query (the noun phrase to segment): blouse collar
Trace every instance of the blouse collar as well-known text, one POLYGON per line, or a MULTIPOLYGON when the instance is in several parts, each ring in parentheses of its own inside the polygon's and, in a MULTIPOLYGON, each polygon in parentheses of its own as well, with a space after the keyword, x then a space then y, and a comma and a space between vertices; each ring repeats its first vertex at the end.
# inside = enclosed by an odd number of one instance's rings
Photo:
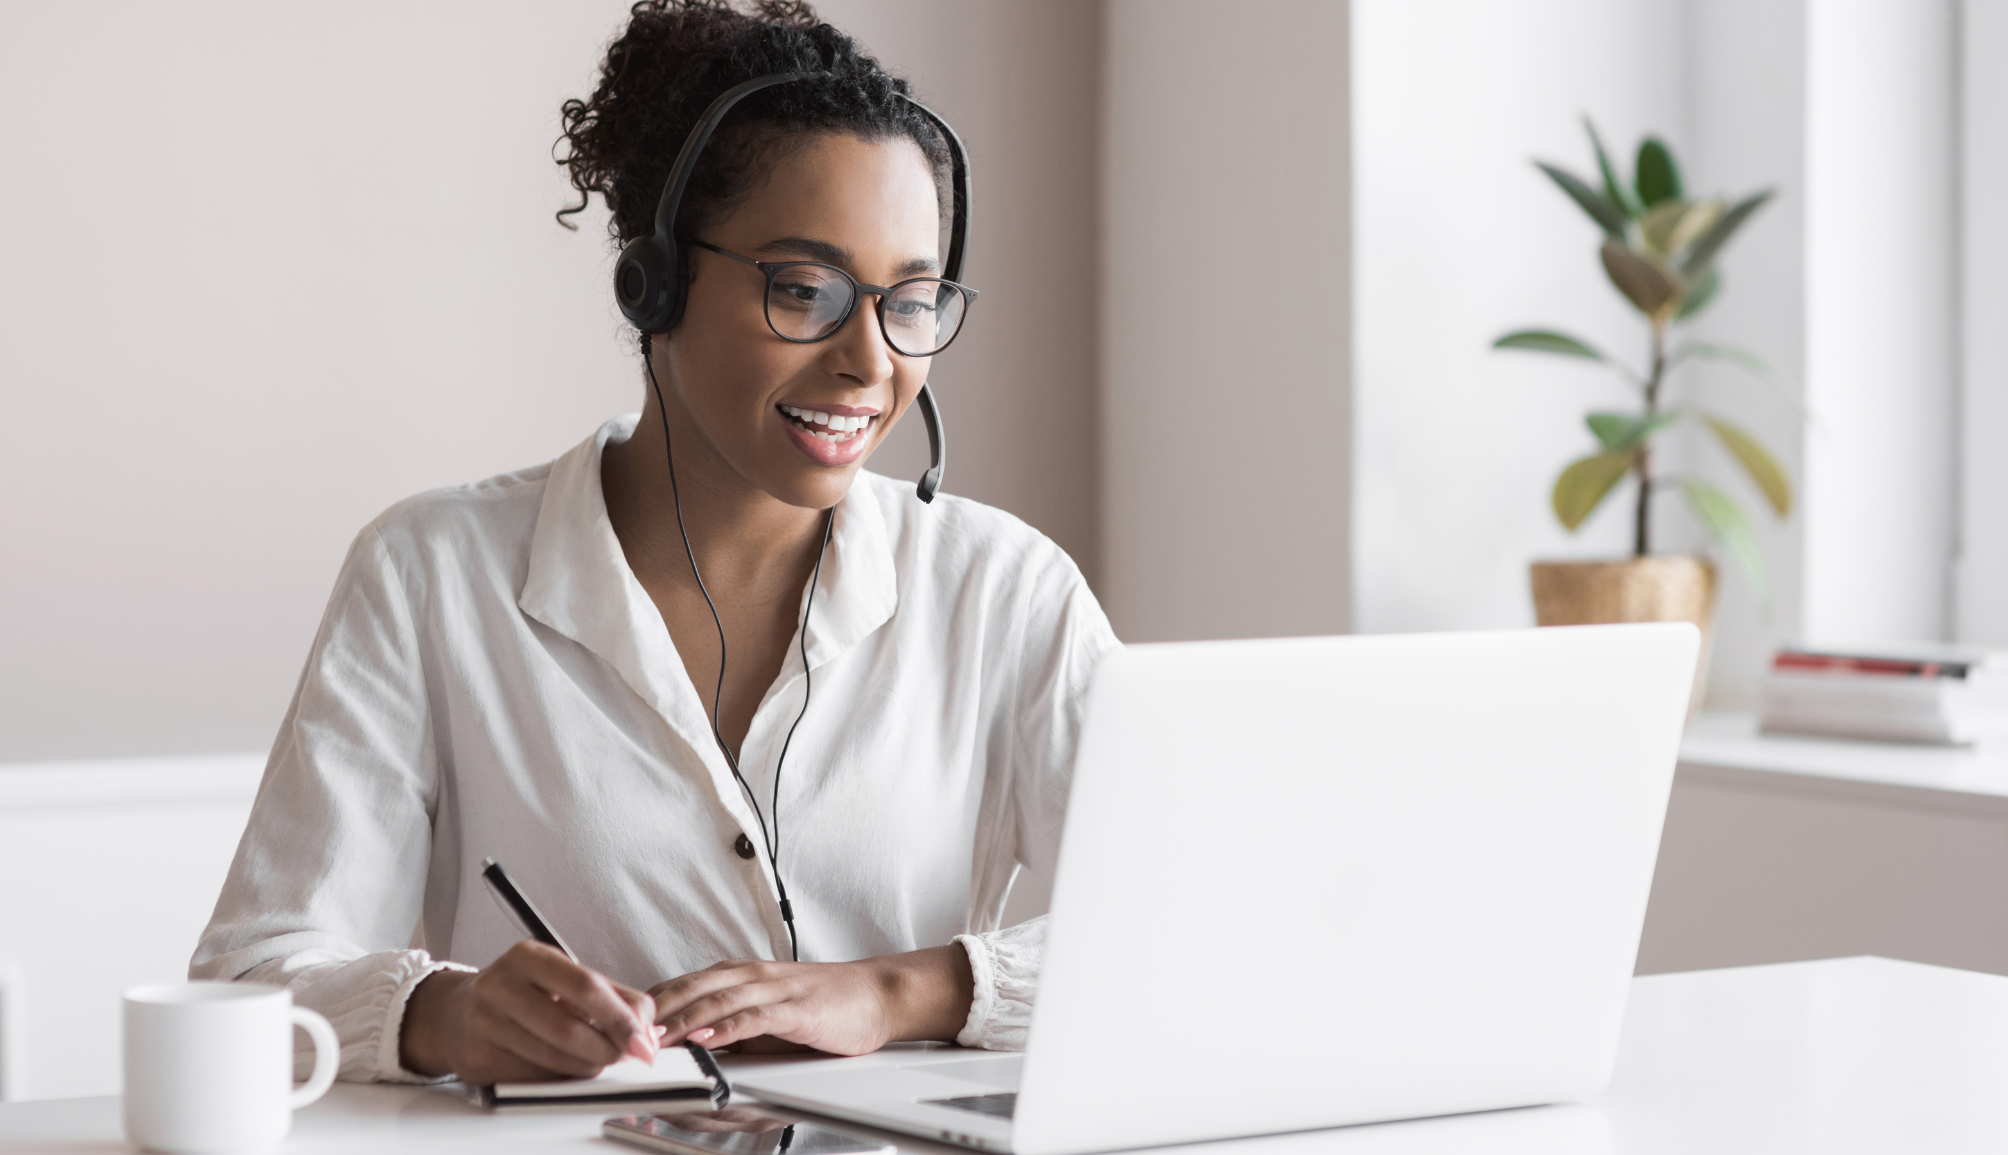
MULTIPOLYGON (((690 682, 657 607, 631 571, 608 516, 600 475, 605 446, 628 439, 639 420, 637 412, 615 417, 552 464, 532 538, 528 574, 517 603, 526 614, 588 648, 617 669, 632 688, 682 731, 700 751, 711 746, 708 715, 690 682)), ((898 602, 897 573, 884 513, 870 476, 860 474, 836 510, 806 637, 810 670, 836 659, 891 618, 898 602)), ((792 647, 776 692, 792 682, 802 669, 792 647)))

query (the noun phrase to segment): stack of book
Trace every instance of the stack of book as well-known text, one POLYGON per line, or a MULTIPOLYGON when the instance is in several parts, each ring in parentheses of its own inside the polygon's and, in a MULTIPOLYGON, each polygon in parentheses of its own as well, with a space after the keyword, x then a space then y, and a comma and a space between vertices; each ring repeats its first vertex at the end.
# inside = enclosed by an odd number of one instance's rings
POLYGON ((1777 652, 1763 688, 1761 728, 1767 733, 1930 744, 1969 744, 1992 738, 2008 738, 2008 652, 1928 645, 1891 647, 1785 647, 1777 652))

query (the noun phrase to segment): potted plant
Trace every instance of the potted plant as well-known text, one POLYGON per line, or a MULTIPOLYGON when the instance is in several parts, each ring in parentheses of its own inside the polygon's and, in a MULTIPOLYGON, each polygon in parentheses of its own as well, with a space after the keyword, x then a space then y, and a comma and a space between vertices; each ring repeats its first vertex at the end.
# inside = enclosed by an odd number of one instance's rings
POLYGON ((1635 390, 1633 409, 1597 412, 1585 416, 1596 449, 1564 467, 1551 492, 1552 509, 1564 527, 1573 533, 1627 477, 1636 480, 1631 557, 1604 562, 1534 562, 1530 576, 1538 622, 1545 625, 1668 620, 1692 620, 1703 632, 1702 658, 1696 676, 1694 705, 1705 682, 1716 585, 1715 567, 1703 556, 1654 554, 1651 533, 1654 498, 1675 491, 1683 496, 1721 554, 1768 600, 1768 578, 1752 525, 1735 499, 1697 476, 1667 476, 1655 468, 1654 441, 1679 422, 1698 422, 1734 460, 1778 517, 1788 516, 1793 501, 1790 479, 1758 439, 1717 413, 1668 396, 1669 373, 1688 359, 1724 359, 1761 373, 1763 363, 1742 349, 1678 338, 1680 327, 1711 303, 1721 285, 1715 261, 1733 235, 1773 195, 1767 189, 1737 200, 1688 198, 1673 156, 1660 140, 1648 136, 1638 147, 1632 182, 1621 181, 1591 123, 1585 121, 1601 179, 1597 187, 1550 163, 1535 164, 1601 228, 1600 261, 1610 281, 1644 318, 1648 330, 1647 361, 1641 372, 1574 336, 1551 330, 1521 330, 1500 336, 1493 346, 1591 360, 1608 365, 1635 390))

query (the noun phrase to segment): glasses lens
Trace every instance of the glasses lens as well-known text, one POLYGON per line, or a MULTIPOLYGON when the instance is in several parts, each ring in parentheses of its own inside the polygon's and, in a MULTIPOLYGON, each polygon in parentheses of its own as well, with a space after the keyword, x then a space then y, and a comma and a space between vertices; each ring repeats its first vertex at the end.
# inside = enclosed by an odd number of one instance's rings
POLYGON ((767 301, 767 316, 776 333, 793 340, 812 341, 827 336, 841 324, 852 308, 855 298, 854 284, 832 267, 813 264, 786 265, 774 273, 767 301))
POLYGON ((882 315, 888 342, 901 353, 910 356, 928 356, 945 347, 955 336, 966 310, 967 296, 951 282, 923 278, 896 286, 884 302, 882 315))

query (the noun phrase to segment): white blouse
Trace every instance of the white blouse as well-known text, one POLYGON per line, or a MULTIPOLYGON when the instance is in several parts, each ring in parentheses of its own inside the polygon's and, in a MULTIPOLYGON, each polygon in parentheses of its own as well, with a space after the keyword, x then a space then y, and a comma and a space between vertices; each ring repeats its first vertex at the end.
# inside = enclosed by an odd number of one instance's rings
MULTIPOLYGON (((761 829, 712 738, 708 716, 654 604, 630 571, 605 509, 600 476, 603 447, 632 433, 631 413, 548 465, 407 499, 362 530, 342 568, 217 907, 190 965, 190 977, 279 983, 331 1020, 343 1043, 342 1078, 417 1081, 399 1062, 400 1017, 412 988, 436 970, 485 966, 519 938, 478 877, 483 858, 497 858, 586 965, 639 989, 725 959, 790 957, 767 856, 734 849, 742 834, 758 847, 761 829)), ((814 698, 794 737, 780 789, 781 858, 804 960, 845 961, 960 941, 970 957, 976 992, 959 1043, 995 1049, 1022 1049, 1042 959, 1043 920, 997 929, 1019 866, 1053 867, 1089 677, 1117 640, 1076 567, 1056 545, 1009 514, 948 495, 922 506, 907 483, 861 472, 837 511, 806 638, 814 698)), ((798 637, 742 744, 742 771, 766 808, 776 756, 804 701, 798 637)))

